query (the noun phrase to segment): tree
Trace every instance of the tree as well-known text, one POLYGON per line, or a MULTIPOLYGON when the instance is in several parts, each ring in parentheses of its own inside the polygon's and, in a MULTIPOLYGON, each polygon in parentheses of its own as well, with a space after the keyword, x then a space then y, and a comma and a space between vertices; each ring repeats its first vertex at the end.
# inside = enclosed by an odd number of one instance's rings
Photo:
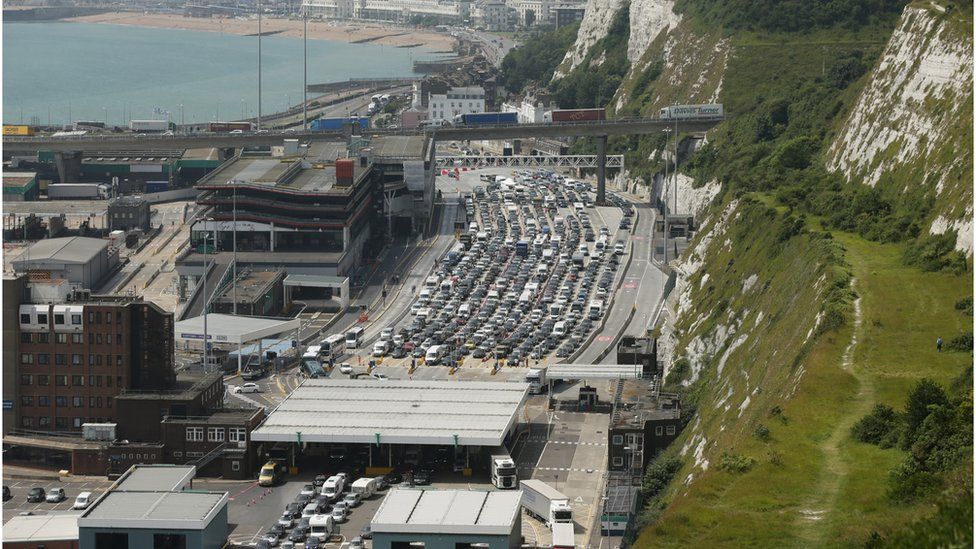
POLYGON ((912 390, 909 395, 906 404, 905 417, 906 427, 902 442, 902 450, 909 450, 915 441, 919 428, 929 415, 931 406, 946 406, 950 400, 940 385, 927 378, 923 378, 912 390))

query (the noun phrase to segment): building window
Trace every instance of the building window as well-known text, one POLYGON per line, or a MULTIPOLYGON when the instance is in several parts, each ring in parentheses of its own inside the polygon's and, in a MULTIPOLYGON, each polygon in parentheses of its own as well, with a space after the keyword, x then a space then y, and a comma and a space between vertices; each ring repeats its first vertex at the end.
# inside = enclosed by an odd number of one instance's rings
POLYGON ((208 430, 208 441, 215 442, 223 442, 225 437, 225 429, 221 428, 209 427, 208 430))
POLYGON ((102 385, 102 376, 92 376, 95 380, 95 384, 97 387, 101 387, 102 385))
POLYGON ((38 417, 38 427, 46 428, 50 427, 50 418, 47 416, 40 416, 42 417, 38 417))
POLYGON ((49 407, 50 405, 50 396, 40 395, 37 397, 38 401, 38 406, 41 407, 49 407))
POLYGON ((45 365, 49 364, 50 362, 50 355, 47 353, 41 353, 37 354, 38 364, 45 365))
POLYGON ((666 428, 666 434, 670 436, 675 435, 676 429, 674 425, 668 425, 666 428))
POLYGON ((106 397, 106 400, 107 408, 112 408, 113 406, 113 397, 109 396, 110 397, 106 397))
POLYGON ((612 444, 615 445, 622 445, 623 443, 623 436, 621 435, 614 435, 612 438, 612 444))
POLYGON ((37 318, 37 323, 42 325, 46 325, 49 323, 48 320, 48 314, 44 313, 38 313, 37 318))
POLYGON ((122 366, 122 355, 116 355, 116 365, 118 366, 122 366))
POLYGON ((72 365, 82 365, 83 361, 82 360, 82 355, 80 354, 72 354, 72 365))
POLYGON ((46 344, 49 343, 49 334, 45 332, 46 333, 39 333, 38 336, 38 343, 46 344))
POLYGON ((21 379, 21 384, 24 385, 32 385, 33 380, 33 376, 29 374, 22 374, 21 379))
POLYGON ((95 355, 91 354, 89 354, 88 357, 89 366, 94 366, 95 364, 95 355))
POLYGON ((113 385, 113 381, 112 376, 105 376, 106 380, 106 386, 108 387, 112 387, 113 385))
POLYGON ((96 344, 101 345, 102 343, 102 334, 98 333, 97 335, 96 333, 95 342, 96 344))
POLYGON ((20 314, 20 320, 21 324, 30 324, 31 322, 31 318, 30 314, 22 313, 24 314, 20 314))
POLYGON ((81 417, 75 417, 73 420, 73 426, 76 428, 81 428, 83 423, 83 418, 81 417))
POLYGON ((82 407, 83 405, 83 397, 79 396, 74 396, 73 399, 73 407, 82 407))
POLYGON ((240 469, 240 462, 237 460, 233 460, 231 463, 231 470, 234 471, 239 471, 240 469))
POLYGON ((24 332, 22 333, 21 334, 21 343, 31 343, 32 341, 32 334, 28 332, 24 332))
POLYGON ((66 344, 67 342, 67 334, 60 333, 56 333, 58 334, 55 334, 55 339, 56 343, 61 344, 66 344))
POLYGON ((67 407, 68 403, 67 397, 65 396, 57 396, 55 397, 56 403, 56 407, 67 407))
POLYGON ((23 416, 22 419, 22 427, 26 428, 30 428, 33 427, 33 417, 23 416))
POLYGON ((33 362, 33 354, 31 353, 22 353, 21 356, 21 363, 24 364, 32 364, 33 362))
POLYGON ((173 457, 176 458, 181 458, 182 456, 182 451, 174 451, 173 453, 173 457))
POLYGON ((81 344, 83 343, 83 334, 81 333, 75 333, 73 334, 72 335, 72 343, 81 344))
POLYGON ((95 316, 94 312, 89 311, 89 317, 88 321, 90 325, 91 324, 95 323, 95 316))
POLYGON ((98 310, 95 314, 95 323, 97 324, 101 324, 102 322, 102 313, 98 310))
POLYGON ((66 360, 65 359, 65 354, 57 353, 59 354, 55 354, 55 364, 58 365, 65 365, 66 360))
POLYGON ((663 426, 657 426, 655 429, 655 436, 663 436, 664 432, 664 430, 663 426))
POLYGON ((84 386, 84 376, 82 375, 73 375, 72 378, 72 385, 75 386, 84 386))
POLYGON ((108 344, 112 344, 113 340, 113 336, 111 333, 107 333, 109 334, 106 334, 106 343, 108 344))
POLYGON ((57 325, 64 325, 65 323, 65 315, 62 313, 55 313, 54 316, 54 324, 57 325))
POLYGON ((95 397, 91 396, 89 398, 89 408, 95 408, 95 397))
POLYGON ((59 386, 66 386, 68 385, 67 380, 67 376, 65 375, 58 375, 56 376, 55 377, 56 385, 59 386))
POLYGON ((622 467, 624 461, 623 457, 613 457, 613 466, 616 467, 622 467))
POLYGON ((246 428, 229 428, 229 442, 241 442, 246 441, 246 428))
POLYGON ((20 404, 25 407, 32 407, 33 405, 33 396, 22 396, 21 399, 22 403, 20 404))
POLYGON ((106 324, 111 324, 112 322, 113 314, 110 310, 105 313, 106 324))
POLYGON ((186 441, 203 441, 203 427, 186 427, 186 441))
POLYGON ((69 418, 65 417, 57 417, 55 421, 56 428, 60 429, 64 429, 68 428, 69 424, 69 418))
POLYGON ((72 314, 71 317, 72 325, 82 325, 82 315, 80 314, 72 314))

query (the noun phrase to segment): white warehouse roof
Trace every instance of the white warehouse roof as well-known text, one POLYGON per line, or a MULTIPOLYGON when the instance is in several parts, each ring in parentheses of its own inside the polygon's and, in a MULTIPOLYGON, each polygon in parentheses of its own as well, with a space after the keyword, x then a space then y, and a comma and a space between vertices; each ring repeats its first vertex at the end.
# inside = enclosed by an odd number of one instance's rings
POLYGON ((421 380, 308 379, 281 403, 251 435, 253 441, 272 441, 297 442, 300 431, 302 442, 416 444, 497 446, 502 444, 506 434, 517 419, 517 414, 526 397, 528 388, 526 383, 437 381, 421 380))
POLYGON ((394 489, 387 494, 370 523, 373 533, 425 533, 469 535, 473 534, 506 536, 510 534, 520 513, 521 491, 432 490, 412 489, 394 489))
MULTIPOLYGON (((300 320, 288 318, 272 318, 210 313, 207 316, 207 338, 213 344, 244 344, 264 338, 295 330, 300 326, 300 320)), ((204 340, 204 316, 201 315, 176 322, 174 328, 174 332, 176 340, 204 340)))

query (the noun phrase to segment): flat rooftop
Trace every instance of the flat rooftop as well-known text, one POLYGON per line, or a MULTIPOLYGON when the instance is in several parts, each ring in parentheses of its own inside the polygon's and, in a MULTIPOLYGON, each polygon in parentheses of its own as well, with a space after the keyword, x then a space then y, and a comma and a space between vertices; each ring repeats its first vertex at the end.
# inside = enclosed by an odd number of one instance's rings
MULTIPOLYGON (((236 285, 236 294, 238 302, 250 303, 263 297, 268 290, 278 281, 284 278, 283 272, 279 270, 272 270, 270 271, 251 271, 239 279, 236 285)), ((221 302, 232 303, 234 300, 234 285, 228 285, 216 299, 215 302, 221 302)))
POLYGON ((219 149, 215 148, 199 148, 195 149, 186 149, 182 155, 181 159, 192 160, 219 160, 219 149))
POLYGON ((23 188, 36 178, 36 172, 16 172, 4 171, 2 174, 3 188, 23 188))
POLYGON ((164 400, 187 400, 210 387, 222 377, 221 372, 201 373, 184 373, 177 374, 175 387, 164 390, 124 390, 115 399, 164 400))
POLYGON ((307 193, 344 195, 349 193, 360 179, 369 171, 370 167, 360 167, 358 160, 354 163, 353 186, 337 186, 336 181, 336 169, 334 164, 321 164, 299 159, 274 158, 265 156, 241 156, 226 163, 197 183, 198 187, 220 186, 249 185, 267 187, 271 189, 307 193))
POLYGON ((450 534, 510 535, 516 522, 520 517, 521 491, 434 490, 414 489, 393 489, 388 493, 371 521, 373 533, 427 533, 450 534))
POLYGON ((348 149, 346 143, 342 141, 313 141, 308 144, 306 159, 310 162, 318 162, 333 163, 339 158, 345 157, 348 149))
POLYGON ((637 378, 642 375, 642 366, 625 364, 582 364, 558 363, 550 365, 547 371, 547 378, 557 380, 575 380, 618 379, 637 378))
POLYGON ((623 389, 619 392, 614 405, 614 412, 611 418, 611 428, 631 428, 638 427, 645 421, 680 418, 681 413, 680 400, 677 395, 657 392, 652 389, 648 380, 620 380, 624 384, 623 389))
POLYGON ((83 264, 89 262, 109 246, 108 241, 100 238, 74 237, 67 237, 63 238, 43 239, 30 245, 27 250, 14 261, 26 261, 29 257, 31 262, 43 261, 60 262, 72 264, 83 264))
POLYGON ((15 516, 2 526, 2 543, 25 542, 38 542, 65 540, 79 540, 78 523, 80 513, 74 514, 56 514, 21 516, 15 516))
POLYGON ((253 441, 295 441, 295 433, 301 431, 303 441, 330 443, 377 443, 404 444, 497 446, 502 444, 508 431, 517 422, 517 415, 527 395, 528 384, 509 382, 475 382, 412 380, 332 379, 307 379, 283 401, 251 435, 253 441))
MULTIPOLYGON (((298 329, 300 323, 297 319, 285 318, 271 318, 209 313, 207 317, 207 336, 211 342, 219 344, 224 343, 230 344, 244 343, 298 329)), ((176 340, 203 340, 204 332, 204 316, 200 315, 175 323, 174 331, 176 340)))
POLYGON ((423 136, 384 136, 372 138, 370 142, 370 147, 373 152, 373 158, 377 160, 381 160, 385 158, 408 158, 423 159, 426 147, 427 138, 423 136))
POLYGON ((114 489, 132 491, 169 491, 180 490, 189 485, 196 472, 196 467, 191 465, 153 466, 137 465, 126 472, 115 484, 114 489))

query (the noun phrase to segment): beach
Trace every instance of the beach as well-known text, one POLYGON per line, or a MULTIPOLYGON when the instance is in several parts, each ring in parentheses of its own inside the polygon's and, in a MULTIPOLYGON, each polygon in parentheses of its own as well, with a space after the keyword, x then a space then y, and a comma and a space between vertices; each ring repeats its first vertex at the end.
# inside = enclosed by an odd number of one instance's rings
MULTIPOLYGON (((362 23, 308 20, 308 39, 340 41, 350 43, 369 43, 404 48, 421 47, 434 52, 453 52, 455 39, 445 34, 408 28, 362 23)), ((147 14, 128 12, 118 12, 84 16, 66 19, 68 21, 215 32, 245 36, 257 34, 257 18, 203 18, 164 14, 147 14)), ((267 18, 262 19, 262 31, 264 35, 292 37, 301 38, 303 26, 302 20, 267 18)))

